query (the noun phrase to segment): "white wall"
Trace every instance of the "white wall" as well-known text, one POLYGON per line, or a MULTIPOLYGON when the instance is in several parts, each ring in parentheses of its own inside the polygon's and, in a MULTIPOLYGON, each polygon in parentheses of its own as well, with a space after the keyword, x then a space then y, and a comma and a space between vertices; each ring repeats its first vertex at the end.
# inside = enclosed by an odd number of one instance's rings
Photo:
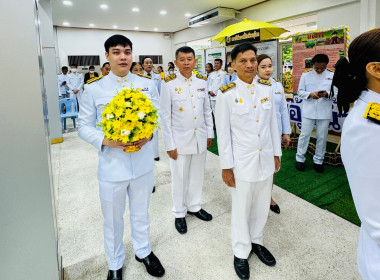
POLYGON ((0 37, 3 43, 0 62, 7 67, 0 67, 0 79, 2 102, 0 102, 0 258, 0 278, 19 280, 25 279, 34 280, 44 279, 55 280, 59 279, 57 256, 57 248, 52 197, 49 143, 43 97, 39 59, 40 51, 36 29, 36 1, 26 0, 0 1, 0 37), (22 74, 26 68, 27 75, 22 74))
POLYGON ((154 32, 121 31, 115 30, 84 29, 76 28, 69 28, 57 27, 57 38, 59 50, 59 54, 61 66, 68 66, 68 55, 99 55, 101 64, 106 63, 105 55, 104 42, 111 36, 115 34, 120 34, 126 36, 132 41, 133 47, 133 57, 137 59, 139 55, 162 55, 164 69, 166 69, 167 63, 172 59, 172 47, 170 39, 164 39, 163 34, 154 32))

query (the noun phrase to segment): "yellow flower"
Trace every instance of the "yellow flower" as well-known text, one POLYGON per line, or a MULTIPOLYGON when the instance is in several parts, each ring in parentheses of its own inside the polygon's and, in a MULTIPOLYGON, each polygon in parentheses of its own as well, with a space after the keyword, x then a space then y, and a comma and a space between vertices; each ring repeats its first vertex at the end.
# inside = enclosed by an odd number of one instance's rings
POLYGON ((180 106, 179 111, 181 111, 182 113, 183 109, 182 106, 181 108, 180 106))

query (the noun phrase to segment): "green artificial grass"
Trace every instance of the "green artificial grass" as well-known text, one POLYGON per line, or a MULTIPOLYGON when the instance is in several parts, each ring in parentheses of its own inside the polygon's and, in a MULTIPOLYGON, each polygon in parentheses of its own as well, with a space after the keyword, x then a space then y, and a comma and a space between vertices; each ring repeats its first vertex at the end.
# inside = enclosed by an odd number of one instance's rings
MULTIPOLYGON (((275 184, 280 187, 309 202, 323 209, 325 209, 355 224, 360 226, 360 221, 355 208, 353 201, 344 167, 335 167, 325 166, 325 172, 321 174, 316 172, 313 168, 313 163, 312 156, 306 154, 306 170, 300 173, 295 167, 295 160, 296 150, 292 150, 282 149, 281 168, 275 176, 275 184)), ((213 144, 208 150, 218 156, 218 152, 216 133, 213 144)), ((334 151, 337 145, 329 142, 326 149, 329 151, 334 151)), ((312 139, 311 141, 316 141, 312 139)))

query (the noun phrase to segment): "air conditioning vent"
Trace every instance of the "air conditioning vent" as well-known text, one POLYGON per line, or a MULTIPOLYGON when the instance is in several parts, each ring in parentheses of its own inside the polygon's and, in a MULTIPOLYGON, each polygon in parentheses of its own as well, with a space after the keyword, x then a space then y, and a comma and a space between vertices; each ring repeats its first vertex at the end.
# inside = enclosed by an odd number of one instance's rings
POLYGON ((194 17, 189 20, 188 25, 190 27, 198 27, 208 23, 214 24, 218 23, 235 18, 235 10, 231 8, 228 8, 218 7, 209 11, 194 17))
POLYGON ((89 66, 93 65, 96 66, 100 66, 100 60, 99 56, 92 56, 84 55, 80 55, 78 56, 68 56, 68 58, 69 66, 73 64, 77 64, 79 66, 89 66))

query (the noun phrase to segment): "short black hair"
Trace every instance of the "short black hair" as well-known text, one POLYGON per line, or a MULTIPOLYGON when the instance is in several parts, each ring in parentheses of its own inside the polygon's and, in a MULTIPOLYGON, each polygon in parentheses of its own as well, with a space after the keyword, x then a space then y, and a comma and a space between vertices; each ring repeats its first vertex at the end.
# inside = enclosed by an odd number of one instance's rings
POLYGON ((170 70, 174 70, 175 68, 171 66, 168 68, 168 72, 170 70))
POLYGON ((249 50, 252 50, 256 55, 257 53, 257 48, 251 44, 247 43, 243 43, 234 47, 231 53, 231 57, 232 61, 235 61, 237 56, 239 53, 243 53, 249 50))
POLYGON ((89 65, 89 69, 95 69, 95 66, 91 65, 90 67, 89 65))
POLYGON ((78 67, 78 65, 74 63, 73 63, 69 66, 72 67, 78 67))
POLYGON ((214 60, 214 62, 219 61, 223 66, 223 60, 219 58, 218 58, 214 60))
POLYGON ((104 68, 107 64, 110 65, 110 63, 109 62, 105 62, 104 64, 103 62, 102 68, 104 68))
POLYGON ((318 63, 324 63, 328 64, 329 62, 329 57, 325 54, 316 54, 312 59, 313 64, 318 63))
POLYGON ((60 69, 63 70, 67 70, 68 72, 68 67, 67 66, 64 66, 60 69))
POLYGON ((159 66, 156 68, 161 69, 162 72, 163 70, 162 66, 159 66))
POLYGON ((133 62, 131 65, 131 69, 130 67, 131 70, 135 67, 133 66, 140 65, 142 68, 142 64, 139 62, 133 62))
POLYGON ((168 64, 169 64, 173 67, 174 67, 174 63, 172 62, 168 62, 168 64))
POLYGON ((111 47, 115 47, 119 45, 121 45, 125 47, 128 46, 132 49, 132 42, 126 37, 122 35, 117 34, 110 37, 106 40, 104 44, 105 50, 108 54, 110 46, 111 47))
POLYGON ((183 46, 179 48, 178 48, 175 53, 175 56, 176 60, 179 53, 179 52, 186 53, 184 54, 192 53, 195 59, 195 52, 191 47, 187 46, 183 46))
POLYGON ((144 64, 145 60, 146 59, 150 58, 152 61, 153 63, 153 61, 152 57, 147 56, 142 59, 142 64, 144 64))

